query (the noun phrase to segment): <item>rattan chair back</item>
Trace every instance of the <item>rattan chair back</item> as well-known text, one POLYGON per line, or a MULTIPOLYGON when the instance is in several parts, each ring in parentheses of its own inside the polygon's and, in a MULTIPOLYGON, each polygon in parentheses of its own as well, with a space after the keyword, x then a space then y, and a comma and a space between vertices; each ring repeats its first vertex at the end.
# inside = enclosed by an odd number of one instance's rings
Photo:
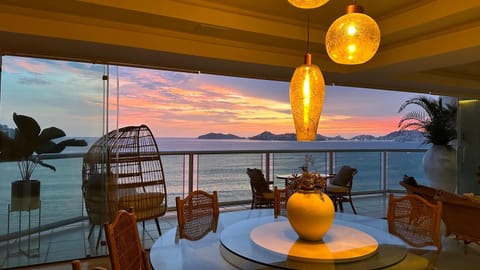
MULTIPOLYGON (((404 196, 396 198, 391 193, 389 197, 387 216, 388 224, 388 229, 391 234, 395 235, 411 246, 409 255, 401 264, 409 265, 410 270, 414 264, 419 268, 424 269, 434 269, 440 253, 442 249, 441 235, 440 230, 442 211, 442 204, 440 201, 433 204, 420 196, 415 194, 408 194, 404 196), (430 254, 429 259, 420 257, 415 253, 430 254), (437 249, 433 252, 421 249, 430 246, 437 249)), ((403 266, 399 266, 399 269, 404 269, 403 266)))
POLYGON ((122 210, 117 211, 112 223, 108 223, 104 224, 111 264, 113 270, 140 270, 151 269, 150 263, 147 252, 142 247, 138 231, 136 216, 132 209, 128 210, 130 211, 122 210))
POLYGON ((296 192, 295 185, 291 184, 286 186, 284 187, 286 188, 280 189, 276 186, 274 186, 274 217, 276 218, 279 216, 287 216, 287 203, 289 198, 292 194, 296 192))
POLYGON ((442 248, 440 230, 442 210, 442 203, 438 202, 435 204, 430 203, 423 198, 415 194, 408 194, 404 196, 396 198, 390 193, 387 216, 389 232, 397 236, 413 247, 418 247, 435 246, 439 252, 442 248))
POLYGON ((216 232, 219 213, 218 196, 216 191, 210 194, 202 190, 196 190, 183 199, 177 196, 176 199, 176 205, 179 237, 191 240, 198 240, 202 238, 211 231, 216 232))

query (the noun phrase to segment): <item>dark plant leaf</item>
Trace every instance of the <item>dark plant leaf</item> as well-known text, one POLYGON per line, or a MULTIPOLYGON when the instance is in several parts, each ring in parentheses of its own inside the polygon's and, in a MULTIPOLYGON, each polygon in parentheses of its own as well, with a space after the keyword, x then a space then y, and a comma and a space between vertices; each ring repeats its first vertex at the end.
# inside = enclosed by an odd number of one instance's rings
POLYGON ((54 171, 56 171, 56 168, 53 166, 42 161, 43 160, 38 160, 37 163, 42 166, 50 169, 54 171))
POLYGON ((20 134, 28 140, 36 140, 41 130, 39 125, 36 120, 28 116, 23 115, 19 115, 14 112, 13 115, 13 120, 15 123, 20 134))
POLYGON ((85 140, 69 139, 59 142, 60 143, 55 143, 51 141, 44 143, 41 145, 37 147, 36 151, 38 154, 49 153, 59 153, 63 151, 67 146, 87 146, 87 142, 85 140))
POLYGON ((39 136, 39 141, 42 142, 50 141, 50 140, 63 137, 66 136, 65 132, 62 130, 58 128, 54 127, 51 127, 43 129, 39 136))

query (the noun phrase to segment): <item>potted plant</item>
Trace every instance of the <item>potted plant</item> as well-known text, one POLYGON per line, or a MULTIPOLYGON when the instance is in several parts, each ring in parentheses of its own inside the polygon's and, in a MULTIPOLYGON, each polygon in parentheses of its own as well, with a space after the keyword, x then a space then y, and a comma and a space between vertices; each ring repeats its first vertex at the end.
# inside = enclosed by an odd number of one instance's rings
POLYGON ((51 153, 60 153, 68 146, 87 146, 86 140, 69 139, 61 141, 57 143, 52 140, 66 136, 64 131, 55 127, 51 127, 41 130, 39 124, 31 117, 13 113, 13 120, 17 127, 12 138, 5 133, 0 132, 0 161, 16 161, 19 168, 21 179, 16 181, 12 182, 11 207, 12 211, 19 211, 35 209, 39 207, 40 182, 37 180, 32 180, 31 177, 38 164, 54 171, 56 171, 55 167, 42 161, 42 154, 51 153))
POLYGON ((298 234, 301 239, 311 241, 320 241, 333 223, 334 217, 334 206, 332 201, 329 196, 323 193, 326 183, 326 179, 319 174, 305 171, 302 174, 292 179, 289 186, 297 191, 288 198, 287 205, 287 218, 294 231, 298 234))
POLYGON ((411 105, 416 105, 422 109, 419 111, 411 111, 402 117, 398 125, 401 130, 408 129, 414 129, 422 132, 425 138, 425 143, 433 145, 427 151, 423 158, 423 164, 425 175, 432 187, 454 192, 456 188, 456 170, 457 166, 456 157, 456 150, 452 144, 457 139, 456 122, 457 107, 449 104, 444 104, 441 97, 436 99, 421 96, 409 99, 402 104, 398 112, 402 112, 411 105))

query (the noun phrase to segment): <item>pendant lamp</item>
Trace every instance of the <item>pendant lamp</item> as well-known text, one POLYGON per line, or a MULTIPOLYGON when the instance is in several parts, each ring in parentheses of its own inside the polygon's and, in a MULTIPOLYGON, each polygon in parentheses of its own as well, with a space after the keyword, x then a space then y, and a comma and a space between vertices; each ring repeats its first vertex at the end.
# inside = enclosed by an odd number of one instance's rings
POLYGON ((288 0, 289 3, 298 8, 307 9, 311 9, 319 7, 327 3, 330 0, 288 0))
POLYGON ((363 13, 363 7, 355 4, 347 5, 346 14, 335 20, 329 28, 326 35, 326 49, 328 54, 332 61, 341 64, 353 65, 358 64, 362 64, 370 60, 375 54, 379 46, 380 40, 380 30, 376 22, 369 16, 363 13))
POLYGON ((305 56, 305 64, 302 65, 296 68, 291 79, 289 93, 290 97, 290 101, 296 133, 297 141, 315 141, 316 139, 318 123, 323 106, 325 91, 325 85, 323 76, 319 67, 311 63, 311 55, 308 51, 308 46, 309 42, 307 39, 307 52, 305 56))

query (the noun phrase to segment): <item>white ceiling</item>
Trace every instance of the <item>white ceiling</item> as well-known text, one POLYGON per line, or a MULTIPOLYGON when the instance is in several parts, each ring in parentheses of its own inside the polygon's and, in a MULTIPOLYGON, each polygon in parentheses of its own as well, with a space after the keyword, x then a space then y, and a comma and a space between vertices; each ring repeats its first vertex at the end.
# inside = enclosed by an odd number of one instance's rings
POLYGON ((470 98, 480 98, 480 1, 476 0, 358 0, 368 14, 378 22, 382 35, 380 47, 375 57, 366 64, 353 66, 340 65, 331 61, 326 54, 324 43, 325 34, 330 24, 344 13, 349 0, 332 0, 322 7, 311 10, 304 10, 293 7, 285 0, 102 0, 64 1, 12 0, 1 0, 0 8, 0 50, 3 54, 31 56, 188 71, 289 81, 295 67, 302 64, 307 44, 307 20, 310 15, 310 51, 313 55, 313 63, 321 68, 327 84, 331 84, 438 94, 470 98))

